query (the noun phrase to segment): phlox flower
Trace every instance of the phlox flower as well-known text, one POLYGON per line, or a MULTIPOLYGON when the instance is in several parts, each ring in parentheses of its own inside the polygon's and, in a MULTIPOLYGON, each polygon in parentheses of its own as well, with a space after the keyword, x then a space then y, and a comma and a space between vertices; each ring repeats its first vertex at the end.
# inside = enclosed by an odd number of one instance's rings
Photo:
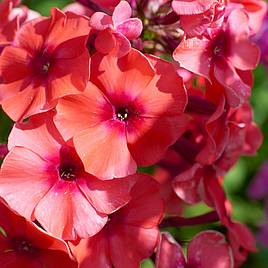
POLYGON ((130 197, 129 193, 132 185, 135 179, 135 176, 115 180, 103 181, 85 172, 83 165, 72 145, 64 142, 52 122, 51 114, 46 114, 33 115, 28 123, 17 124, 13 129, 10 135, 8 144, 10 151, 4 160, 0 175, 0 195, 12 208, 23 216, 30 220, 36 220, 50 233, 54 236, 62 238, 66 240, 73 240, 79 237, 85 238, 94 235, 103 228, 108 219, 107 215, 115 211, 129 201, 130 197))
POLYGON ((87 172, 104 179, 109 179, 115 177, 123 177, 135 173, 138 165, 146 166, 154 164, 162 157, 169 146, 174 143, 184 130, 187 124, 187 119, 182 115, 187 101, 186 95, 181 79, 177 74, 172 64, 163 60, 153 57, 147 58, 136 50, 132 49, 125 57, 117 58, 112 54, 104 55, 97 53, 91 57, 91 78, 87 88, 83 94, 66 96, 59 100, 56 110, 55 123, 65 140, 73 138, 74 145, 84 165, 87 172))
POLYGON ((57 9, 51 9, 51 18, 38 18, 29 22, 24 24, 17 33, 12 45, 5 48, 0 57, 0 69, 2 82, 0 88, 0 101, 5 112, 15 121, 23 119, 29 116, 51 108, 55 105, 55 102, 58 98, 67 94, 81 92, 85 87, 89 77, 89 55, 86 47, 86 43, 90 29, 88 20, 84 17, 68 12, 64 13, 57 9))
POLYGON ((64 241, 51 236, 43 230, 33 223, 28 221, 24 218, 16 214, 0 201, 0 258, 1 268, 45 268, 43 267, 52 268, 57 267, 76 268, 77 266, 76 262, 71 259, 67 244, 64 241))
POLYGON ((211 31, 210 35, 206 36, 188 38, 184 36, 183 40, 175 50, 173 55, 174 59, 178 61, 182 67, 206 78, 211 82, 215 79, 225 88, 225 95, 230 106, 236 107, 247 100, 250 94, 251 88, 245 80, 243 72, 251 70, 255 68, 259 60, 259 50, 257 46, 249 40, 249 32, 248 15, 239 9, 235 9, 230 13, 222 27, 217 30, 211 31))
POLYGON ((95 236, 87 239, 83 239, 77 243, 70 245, 74 255, 77 259, 80 268, 92 267, 99 268, 126 268, 138 268, 142 260, 151 256, 157 244, 159 237, 159 231, 157 227, 162 217, 163 211, 163 204, 159 194, 158 184, 149 175, 139 174, 137 182, 132 189, 130 202, 125 206, 110 216, 108 224, 95 236))
POLYGON ((132 10, 129 4, 125 1, 121 1, 115 8, 113 12, 112 17, 102 12, 98 12, 94 13, 90 19, 90 24, 95 30, 99 31, 95 40, 95 47, 97 51, 104 53, 108 53, 113 50, 120 56, 122 56, 129 52, 131 45, 129 41, 138 38, 142 31, 142 23, 140 19, 136 18, 131 18, 132 10))

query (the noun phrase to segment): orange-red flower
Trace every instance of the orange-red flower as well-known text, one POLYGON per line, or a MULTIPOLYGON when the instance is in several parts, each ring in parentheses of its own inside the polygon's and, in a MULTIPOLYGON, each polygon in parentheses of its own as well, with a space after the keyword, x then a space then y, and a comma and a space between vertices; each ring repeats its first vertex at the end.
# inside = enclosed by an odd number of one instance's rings
POLYGON ((123 177, 135 173, 137 165, 152 165, 162 157, 169 146, 174 143, 184 130, 186 119, 182 116, 187 100, 186 95, 181 79, 176 72, 171 63, 150 56, 150 61, 138 51, 132 49, 126 56, 118 58, 110 54, 105 56, 97 53, 91 58, 91 80, 84 94, 63 97, 58 103, 55 121, 58 128, 65 140, 73 138, 74 145, 85 167, 86 171, 101 178, 108 179, 115 177, 123 177))
POLYGON ((0 258, 1 268, 42 268, 46 267, 49 268, 58 267, 73 268, 77 267, 77 263, 70 258, 67 244, 63 241, 51 236, 31 222, 26 221, 26 219, 14 213, 5 205, 0 201, 0 258))
POLYGON ((3 109, 13 120, 17 121, 50 108, 54 106, 54 101, 60 97, 68 94, 81 92, 85 87, 89 77, 89 56, 86 47, 86 42, 90 29, 87 18, 69 12, 63 13, 57 9, 52 9, 50 18, 39 18, 31 21, 23 25, 21 29, 17 32, 13 45, 5 48, 0 58, 0 70, 2 83, 0 89, 0 99, 3 109))

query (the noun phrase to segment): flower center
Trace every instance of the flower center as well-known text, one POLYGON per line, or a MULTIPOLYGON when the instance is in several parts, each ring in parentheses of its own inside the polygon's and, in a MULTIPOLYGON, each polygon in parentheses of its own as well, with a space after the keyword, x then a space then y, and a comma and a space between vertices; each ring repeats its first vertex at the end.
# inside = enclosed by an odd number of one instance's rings
POLYGON ((76 171, 75 167, 68 165, 61 165, 59 168, 59 172, 60 178, 66 181, 71 181, 75 180, 77 176, 76 175, 76 171))
POLYGON ((216 38, 214 40, 212 44, 212 51, 215 56, 222 56, 227 53, 228 47, 228 37, 224 32, 220 32, 216 38))
POLYGON ((39 54, 37 54, 33 60, 33 65, 32 67, 34 72, 38 75, 42 75, 42 76, 47 74, 48 73, 51 66, 51 60, 50 55, 46 52, 42 52, 39 54))
POLYGON ((30 242, 27 241, 23 239, 16 239, 12 242, 14 250, 18 253, 24 254, 27 253, 32 253, 34 249, 30 242))
POLYGON ((129 118, 130 112, 128 108, 126 107, 119 107, 116 111, 116 115, 117 119, 119 119, 121 121, 125 121, 129 118))

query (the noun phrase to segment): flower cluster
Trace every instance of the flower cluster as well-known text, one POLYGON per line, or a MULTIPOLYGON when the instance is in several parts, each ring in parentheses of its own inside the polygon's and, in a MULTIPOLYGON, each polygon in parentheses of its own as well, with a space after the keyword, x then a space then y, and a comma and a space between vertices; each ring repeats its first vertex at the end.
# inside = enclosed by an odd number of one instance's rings
POLYGON ((8 138, 7 146, 2 145, 0 154, 3 159, 0 175, 0 262, 2 268, 54 267, 137 268, 144 259, 154 256, 156 268, 186 267, 223 268, 238 267, 246 260, 248 253, 256 251, 254 238, 246 226, 232 219, 231 205, 226 196, 223 187, 224 176, 242 155, 254 155, 262 142, 262 134, 253 121, 249 98, 253 84, 252 71, 259 62, 259 48, 250 40, 258 31, 267 8, 263 0, 172 0, 152 0, 122 1, 118 0, 78 1, 60 10, 53 7, 50 17, 45 17, 20 5, 20 1, 4 0, 0 5, 0 49, 0 101, 3 111, 15 122, 8 138), (206 230, 196 235, 188 246, 187 258, 183 255, 182 246, 167 232, 160 233, 161 228, 200 224, 217 221, 227 231, 206 230), (191 218, 183 218, 184 208, 203 201, 210 209, 209 213, 191 218), (150 172, 142 173, 141 168, 150 172))

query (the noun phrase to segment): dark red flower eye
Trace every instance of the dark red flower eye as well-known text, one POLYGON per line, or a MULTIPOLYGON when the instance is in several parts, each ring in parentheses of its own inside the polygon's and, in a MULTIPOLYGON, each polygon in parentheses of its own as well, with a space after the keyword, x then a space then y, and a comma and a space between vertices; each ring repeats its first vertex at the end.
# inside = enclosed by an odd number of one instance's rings
POLYGON ((121 121, 125 121, 129 118, 130 112, 128 108, 126 107, 119 107, 116 111, 116 115, 117 119, 119 119, 121 121))

